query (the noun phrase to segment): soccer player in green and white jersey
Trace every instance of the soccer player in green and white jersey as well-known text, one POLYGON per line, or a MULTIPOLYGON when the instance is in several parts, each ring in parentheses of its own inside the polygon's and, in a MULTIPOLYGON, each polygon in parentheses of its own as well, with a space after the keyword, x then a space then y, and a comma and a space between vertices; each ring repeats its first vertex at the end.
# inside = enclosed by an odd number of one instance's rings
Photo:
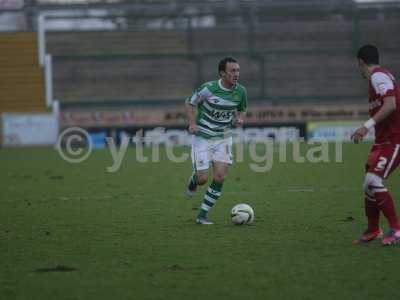
POLYGON ((231 57, 226 57, 220 61, 218 66, 219 80, 211 81, 204 84, 194 92, 192 96, 186 100, 185 108, 189 124, 189 132, 193 134, 192 147, 192 151, 193 173, 189 180, 187 187, 187 193, 190 197, 194 193, 198 185, 204 185, 208 180, 208 170, 211 162, 213 169, 213 179, 209 187, 205 193, 196 221, 197 224, 209 225, 214 224, 207 219, 207 214, 220 196, 224 180, 227 176, 229 167, 233 163, 232 152, 232 143, 231 128, 234 126, 242 126, 247 107, 247 93, 245 88, 238 83, 240 66, 237 61, 231 57))

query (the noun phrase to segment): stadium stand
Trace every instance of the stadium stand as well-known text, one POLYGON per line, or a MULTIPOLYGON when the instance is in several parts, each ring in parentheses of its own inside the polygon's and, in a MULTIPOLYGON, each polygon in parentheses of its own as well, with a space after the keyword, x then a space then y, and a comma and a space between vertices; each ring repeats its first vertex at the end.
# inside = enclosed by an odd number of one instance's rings
MULTIPOLYGON (((54 1, 35 1, 25 6, 29 30, 35 30, 35 21, 39 12, 45 12, 51 18, 46 34, 46 51, 53 56, 54 96, 63 105, 95 104, 101 102, 134 104, 145 102, 165 104, 181 102, 198 84, 216 77, 216 64, 221 57, 232 54, 241 61, 241 81, 248 89, 250 99, 262 102, 282 103, 297 102, 325 103, 335 101, 352 102, 365 97, 364 85, 357 72, 354 56, 356 50, 362 43, 373 43, 380 47, 385 64, 397 75, 400 70, 400 62, 398 58, 400 39, 396 29, 400 27, 400 4, 357 4, 349 0, 318 1, 314 0, 295 1, 291 0, 275 1, 266 0, 236 1, 121 1, 111 4, 107 1, 73 2, 61 0, 54 1), (88 28, 88 24, 102 25, 102 21, 113 29, 88 28), (87 22, 84 27, 66 28, 66 24, 87 22), (63 28, 50 27, 56 23, 63 28)), ((38 99, 43 99, 43 87, 39 87, 42 75, 35 56, 36 42, 32 41, 32 59, 29 63, 31 69, 25 72, 28 76, 13 81, 14 72, 1 82, 29 81, 29 86, 35 86, 38 99)), ((2 54, 1 64, 16 60, 21 64, 25 59, 9 58, 2 54)), ((2 93, 12 89, 19 95, 27 89, 15 88, 8 84, 2 93)), ((16 55, 18 51, 9 51, 9 42, 1 44, 1 52, 7 51, 16 55)), ((17 33, 22 37, 30 33, 17 33)))
POLYGON ((286 9, 284 3, 280 5, 261 6, 252 11, 237 10, 225 11, 208 7, 194 15, 166 16, 164 21, 170 25, 169 29, 149 28, 161 20, 159 16, 136 16, 134 22, 127 16, 129 27, 123 30, 109 31, 69 31, 49 32, 47 36, 47 49, 54 57, 55 97, 65 104, 70 103, 106 101, 115 102, 128 102, 156 100, 160 102, 182 101, 200 83, 216 77, 215 66, 221 56, 230 55, 238 57, 242 66, 241 82, 248 87, 250 99, 280 103, 293 102, 308 102, 357 101, 364 96, 363 83, 357 71, 354 55, 358 45, 366 42, 375 43, 382 49, 385 65, 390 65, 395 73, 400 69, 400 65, 394 55, 398 50, 399 36, 394 34, 399 23, 400 8, 366 8, 355 10, 353 6, 346 7, 323 5, 298 6, 293 5, 286 9), (189 17, 189 24, 199 16, 212 18, 210 28, 199 26, 182 27, 182 18, 189 17))
POLYGON ((177 31, 158 30, 149 32, 143 31, 103 31, 61 32, 50 32, 48 35, 48 52, 55 56, 60 55, 95 55, 104 54, 108 55, 117 54, 137 54, 150 53, 155 55, 159 54, 178 53, 187 53, 187 43, 185 33, 177 31))
POLYGON ((0 92, 0 112, 41 112, 46 110, 44 95, 44 81, 42 68, 38 65, 37 40, 37 35, 33 32, 2 32, 0 35, 0 81, 1 85, 0 92))
POLYGON ((193 62, 184 58, 180 58, 135 59, 131 59, 124 57, 109 57, 108 59, 92 57, 80 61, 60 60, 55 59, 55 85, 56 97, 65 102, 70 102, 80 100, 92 101, 93 103, 112 99, 116 101, 138 99, 150 100, 155 99, 168 101, 176 99, 184 95, 189 95, 192 89, 193 81, 196 71, 193 62))

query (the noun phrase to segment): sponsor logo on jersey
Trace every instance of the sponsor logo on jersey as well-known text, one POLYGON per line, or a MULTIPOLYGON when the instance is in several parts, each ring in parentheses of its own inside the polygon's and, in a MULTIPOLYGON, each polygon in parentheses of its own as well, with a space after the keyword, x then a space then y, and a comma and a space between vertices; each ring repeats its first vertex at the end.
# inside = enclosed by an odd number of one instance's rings
POLYGON ((212 110, 210 114, 213 119, 217 121, 226 121, 231 119, 233 115, 233 112, 225 111, 220 111, 212 110))

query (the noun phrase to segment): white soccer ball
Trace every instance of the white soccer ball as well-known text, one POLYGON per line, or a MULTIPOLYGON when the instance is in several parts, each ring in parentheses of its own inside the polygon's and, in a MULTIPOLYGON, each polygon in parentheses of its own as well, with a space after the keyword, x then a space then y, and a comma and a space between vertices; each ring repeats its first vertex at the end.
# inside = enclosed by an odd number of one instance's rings
POLYGON ((241 203, 234 206, 231 211, 231 219, 233 224, 238 225, 251 224, 254 220, 255 216, 253 208, 247 204, 241 203))

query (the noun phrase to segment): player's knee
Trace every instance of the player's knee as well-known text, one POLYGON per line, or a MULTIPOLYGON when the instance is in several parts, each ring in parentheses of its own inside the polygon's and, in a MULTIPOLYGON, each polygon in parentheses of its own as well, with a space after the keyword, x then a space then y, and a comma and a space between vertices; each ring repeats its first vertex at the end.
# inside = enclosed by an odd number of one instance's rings
POLYGON ((226 176, 226 174, 220 173, 215 173, 213 176, 213 180, 219 183, 221 183, 225 180, 226 176))
POLYGON ((197 184, 200 185, 205 185, 203 184, 207 183, 208 179, 208 175, 206 174, 197 174, 197 184))
POLYGON ((384 188, 384 186, 383 181, 381 177, 373 173, 366 173, 364 181, 363 188, 364 192, 369 193, 367 194, 372 194, 377 190, 385 189, 384 188))

